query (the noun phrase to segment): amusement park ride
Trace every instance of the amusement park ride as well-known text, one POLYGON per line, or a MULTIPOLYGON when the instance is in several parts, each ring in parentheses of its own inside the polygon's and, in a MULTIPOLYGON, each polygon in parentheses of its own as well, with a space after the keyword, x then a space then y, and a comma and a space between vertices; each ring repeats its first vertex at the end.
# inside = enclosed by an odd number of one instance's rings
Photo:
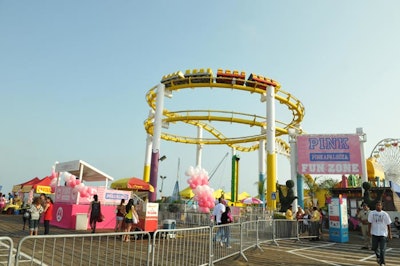
MULTIPOLYGON (((218 69, 216 76, 211 69, 192 69, 183 73, 179 71, 163 76, 160 84, 150 89, 146 96, 148 104, 152 111, 144 125, 148 136, 148 146, 144 172, 144 179, 150 182, 153 186, 157 186, 157 174, 152 172, 157 171, 158 167, 155 153, 159 150, 159 139, 170 141, 197 145, 198 149, 197 159, 201 157, 201 150, 203 145, 226 145, 231 147, 235 156, 237 151, 247 152, 260 150, 260 173, 259 180, 265 180, 265 149, 259 149, 260 145, 267 146, 267 160, 272 167, 268 167, 267 174, 270 178, 267 179, 267 202, 274 202, 269 196, 276 192, 274 186, 276 182, 276 170, 274 166, 277 152, 289 154, 290 149, 289 145, 279 137, 288 134, 289 128, 302 132, 299 126, 304 116, 304 105, 291 94, 282 90, 280 85, 277 81, 252 73, 246 78, 245 72, 218 69), (266 102, 267 116, 220 110, 191 110, 177 111, 163 109, 163 99, 159 95, 161 91, 168 97, 185 89, 195 89, 197 88, 215 88, 249 92, 251 94, 260 95, 261 102, 266 102), (247 125, 260 128, 259 134, 239 137, 228 137, 213 125, 214 121, 247 125), (183 123, 197 127, 199 132, 197 137, 180 136, 161 131, 161 126, 167 129, 171 123, 183 123), (292 120, 287 122, 275 121, 274 114, 274 104, 275 100, 287 107, 292 115, 292 120), (207 138, 202 137, 202 131, 207 131, 211 137, 207 138), (269 133, 275 141, 265 142, 269 133), (151 156, 149 151, 153 152, 151 156)), ((238 190, 238 172, 233 172, 232 177, 231 192, 233 201, 237 200, 238 190)), ((239 169, 236 165, 232 169, 239 169)), ((198 159, 197 166, 201 162, 198 159)), ((231 160, 234 162, 239 160, 231 160)))
MULTIPOLYGON (((276 200, 273 196, 276 192, 276 152, 290 157, 291 146, 285 141, 280 138, 294 131, 299 135, 304 134, 300 126, 305 113, 303 104, 291 94, 281 89, 281 85, 275 80, 252 73, 246 78, 246 72, 218 69, 216 74, 209 68, 188 70, 184 73, 179 71, 163 76, 159 85, 153 87, 146 93, 146 99, 151 111, 144 123, 144 127, 148 135, 146 157, 144 168, 144 180, 151 183, 157 193, 158 161, 160 140, 197 145, 197 165, 201 165, 201 153, 203 145, 226 145, 232 148, 232 178, 231 189, 232 201, 237 200, 238 190, 238 166, 239 160, 235 160, 237 151, 248 152, 259 150, 259 182, 267 181, 266 193, 260 196, 261 200, 266 194, 268 207, 275 209, 275 205, 270 203, 276 200), (208 88, 228 89, 235 91, 242 91, 260 95, 261 102, 266 103, 266 115, 258 115, 222 110, 169 110, 164 107, 163 96, 172 98, 172 95, 186 89, 201 89, 208 88), (219 130, 211 123, 215 121, 247 125, 260 128, 259 134, 237 137, 230 137, 219 130), (182 123, 197 127, 198 131, 197 136, 183 136, 170 133, 166 130, 171 124, 182 123), (288 108, 292 116, 291 121, 283 122, 275 119, 275 101, 288 108), (202 132, 207 131, 211 137, 204 138, 202 132), (267 141, 271 139, 275 141, 267 141)), ((398 150, 398 141, 393 139, 386 139, 376 146, 367 162, 369 180, 379 190, 385 183, 384 176, 390 180, 399 183, 400 173, 400 158, 398 150), (379 165, 383 166, 384 170, 379 171, 379 165)), ((361 199, 361 187, 355 188, 355 193, 351 192, 349 186, 345 186, 344 181, 342 186, 332 193, 347 193, 361 199)), ((149 195, 150 200, 155 199, 155 195, 149 195)), ((390 195, 386 193, 386 199, 390 199, 390 195)))

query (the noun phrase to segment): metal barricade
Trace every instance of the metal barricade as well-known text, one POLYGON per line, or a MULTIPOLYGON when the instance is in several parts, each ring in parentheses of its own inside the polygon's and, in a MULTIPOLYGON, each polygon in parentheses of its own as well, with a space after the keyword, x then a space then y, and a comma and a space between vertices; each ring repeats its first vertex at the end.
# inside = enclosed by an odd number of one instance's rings
POLYGON ((299 236, 298 232, 299 232, 298 226, 298 222, 295 220, 291 220, 278 219, 274 220, 274 230, 273 239, 276 243, 277 240, 286 239, 295 239, 299 240, 299 236))
POLYGON ((12 265, 13 261, 13 249, 14 251, 13 244, 13 240, 9 237, 2 236, 1 238, 0 236, 0 265, 12 265))
POLYGON ((154 232, 153 240, 152 265, 162 266, 163 265, 208 265, 212 259, 210 254, 212 254, 211 247, 211 227, 207 226, 207 227, 188 228, 180 229, 161 229, 154 232))
POLYGON ((119 233, 74 234, 66 235, 45 235, 27 236, 21 239, 18 246, 15 258, 15 265, 31 265, 35 264, 44 265, 149 265, 150 258, 151 238, 148 232, 139 232, 119 233), (122 235, 129 236, 128 241, 122 241, 122 235))
MULTIPOLYGON (((12 255, 13 245, 12 239, 7 237, 0 237, 1 246, 0 251, 7 254, 8 262, 2 265, 31 265, 35 264, 44 265, 154 265, 158 266, 167 265, 209 265, 235 255, 240 255, 246 260, 245 251, 251 248, 257 248, 262 249, 261 243, 273 242, 278 245, 277 241, 291 239, 299 240, 303 229, 298 222, 281 219, 269 220, 257 220, 213 226, 179 228, 178 220, 167 219, 163 221, 164 228, 151 233, 141 231, 131 232, 84 234, 74 234, 26 236, 19 241, 15 256, 12 255), (123 236, 129 236, 129 242, 122 242, 123 236)), ((196 219, 203 216, 194 215, 191 219, 196 219)), ((313 235, 304 234, 304 237, 313 237, 313 235)))
POLYGON ((257 245, 260 245, 261 243, 265 243, 273 241, 273 233, 274 235, 273 228, 273 220, 271 219, 267 219, 269 220, 259 220, 257 224, 258 225, 257 229, 258 237, 257 241, 257 245))
POLYGON ((241 224, 237 223, 228 223, 230 224, 217 225, 212 227, 212 252, 211 256, 212 258, 212 262, 216 262, 220 261, 224 259, 240 253, 241 247, 241 224))

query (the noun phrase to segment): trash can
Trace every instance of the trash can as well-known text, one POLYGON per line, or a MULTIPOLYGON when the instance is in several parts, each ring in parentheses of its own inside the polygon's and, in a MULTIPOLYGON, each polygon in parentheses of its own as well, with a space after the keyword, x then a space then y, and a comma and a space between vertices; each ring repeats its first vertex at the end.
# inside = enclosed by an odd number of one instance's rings
MULTIPOLYGON (((163 229, 170 229, 172 230, 176 228, 176 220, 168 219, 167 220, 163 220, 163 229)), ((163 238, 167 237, 171 238, 175 238, 175 233, 173 232, 166 232, 161 234, 161 235, 163 238)))
POLYGON ((88 218, 87 213, 77 213, 76 215, 76 219, 75 230, 87 230, 88 226, 88 218))
POLYGON ((176 227, 176 220, 168 219, 164 220, 163 221, 163 229, 175 229, 176 227))

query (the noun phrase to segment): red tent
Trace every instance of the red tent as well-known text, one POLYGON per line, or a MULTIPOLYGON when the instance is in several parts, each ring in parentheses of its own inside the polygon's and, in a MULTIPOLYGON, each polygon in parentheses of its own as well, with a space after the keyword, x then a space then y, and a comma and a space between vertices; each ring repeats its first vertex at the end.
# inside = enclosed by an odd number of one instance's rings
POLYGON ((51 177, 49 176, 44 177, 46 178, 41 179, 37 179, 37 181, 35 182, 31 182, 27 184, 24 184, 21 189, 21 192, 25 193, 29 192, 33 189, 35 189, 35 193, 40 193, 51 194, 51 187, 50 189, 51 177))
POLYGON ((39 181, 41 180, 37 177, 34 178, 26 182, 16 185, 13 186, 12 192, 19 192, 22 188, 25 185, 29 185, 34 184, 39 181))
POLYGON ((41 194, 39 193, 51 194, 51 189, 50 185, 52 181, 52 177, 51 176, 47 176, 45 177, 33 185, 33 189, 34 188, 36 193, 41 194))

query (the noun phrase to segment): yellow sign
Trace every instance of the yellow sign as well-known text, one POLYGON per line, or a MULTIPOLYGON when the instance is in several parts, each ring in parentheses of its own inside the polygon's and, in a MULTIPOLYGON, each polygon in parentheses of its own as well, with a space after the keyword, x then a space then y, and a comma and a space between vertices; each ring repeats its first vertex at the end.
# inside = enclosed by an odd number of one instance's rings
POLYGON ((47 186, 37 186, 36 189, 36 193, 52 194, 51 193, 51 187, 47 186))

